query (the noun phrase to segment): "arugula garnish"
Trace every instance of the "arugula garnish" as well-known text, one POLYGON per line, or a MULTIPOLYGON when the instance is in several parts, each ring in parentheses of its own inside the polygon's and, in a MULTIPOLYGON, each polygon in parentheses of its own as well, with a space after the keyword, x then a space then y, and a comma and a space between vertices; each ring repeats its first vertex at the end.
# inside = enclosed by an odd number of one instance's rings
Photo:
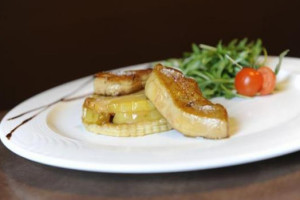
MULTIPOLYGON (((205 98, 224 97, 229 99, 239 95, 235 92, 234 80, 237 73, 244 67, 251 67, 257 69, 261 66, 264 65, 267 59, 267 50, 262 45, 261 39, 249 42, 247 38, 240 40, 234 39, 226 45, 219 41, 216 46, 212 46, 204 44, 196 45, 198 44, 192 44, 192 52, 188 52, 184 53, 183 58, 175 59, 169 59, 162 62, 163 65, 178 68, 187 76, 194 78, 197 82, 205 98), (259 55, 264 54, 264 58, 260 63, 259 55)), ((275 69, 275 73, 276 75, 280 69, 280 67, 283 57, 288 53, 288 49, 280 54, 278 63, 275 69)))

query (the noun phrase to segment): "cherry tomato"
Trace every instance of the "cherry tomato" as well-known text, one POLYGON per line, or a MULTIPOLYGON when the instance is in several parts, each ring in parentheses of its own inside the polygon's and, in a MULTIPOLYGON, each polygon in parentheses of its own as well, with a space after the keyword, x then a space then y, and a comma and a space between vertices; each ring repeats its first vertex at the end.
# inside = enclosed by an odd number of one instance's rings
POLYGON ((263 82, 263 78, 261 74, 256 70, 252 68, 246 67, 243 68, 243 69, 238 72, 235 78, 235 87, 238 93, 242 95, 249 96, 254 96, 262 87, 263 82))
POLYGON ((264 67, 260 67, 257 71, 261 74, 263 78, 263 82, 262 87, 259 92, 262 95, 266 95, 272 93, 275 87, 276 83, 276 76, 274 72, 268 67, 262 66, 264 67))

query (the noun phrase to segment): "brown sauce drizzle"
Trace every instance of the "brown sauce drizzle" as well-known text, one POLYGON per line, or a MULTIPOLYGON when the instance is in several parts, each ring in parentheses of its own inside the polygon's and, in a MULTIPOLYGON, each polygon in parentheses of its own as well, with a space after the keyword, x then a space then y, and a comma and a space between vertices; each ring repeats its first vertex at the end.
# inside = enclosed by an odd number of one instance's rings
POLYGON ((46 105, 35 108, 24 112, 8 119, 6 120, 13 120, 23 116, 29 113, 39 110, 39 112, 24 120, 14 128, 6 135, 7 139, 10 139, 15 131, 19 128, 25 124, 30 121, 41 113, 49 108, 54 105, 60 102, 67 102, 77 100, 88 96, 92 94, 92 93, 82 95, 74 97, 70 97, 79 91, 93 80, 94 75, 92 78, 90 78, 85 82, 77 88, 68 94, 61 98, 46 105))

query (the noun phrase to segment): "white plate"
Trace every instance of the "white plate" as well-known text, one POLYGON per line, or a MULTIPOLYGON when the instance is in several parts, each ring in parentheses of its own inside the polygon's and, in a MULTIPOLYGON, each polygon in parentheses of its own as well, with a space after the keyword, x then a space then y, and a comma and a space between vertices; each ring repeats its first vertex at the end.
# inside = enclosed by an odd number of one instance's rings
MULTIPOLYGON (((21 156, 40 163, 60 167, 81 170, 101 172, 140 173, 173 172, 214 168, 234 165, 256 161, 290 153, 300 149, 300 59, 292 58, 285 58, 278 79, 277 91, 272 95, 246 99, 236 98, 229 100, 220 97, 212 100, 222 104, 227 108, 230 118, 230 131, 232 135, 229 139, 217 140, 211 140, 200 138, 188 138, 173 130, 166 132, 142 137, 130 138, 120 138, 93 134, 86 131, 81 123, 81 107, 83 99, 74 101, 57 103, 15 131, 10 140, 6 139, 6 134, 26 118, 30 117, 34 113, 30 113, 17 119, 8 121, 7 119, 23 112, 59 99, 91 77, 83 78, 46 91, 27 100, 10 111, 1 122, 1 139, 7 148, 21 156)), ((80 90, 76 95, 92 92, 92 83, 80 90)), ((270 65, 275 65, 277 58, 272 58, 270 65)), ((143 68, 147 64, 134 67, 143 68)))

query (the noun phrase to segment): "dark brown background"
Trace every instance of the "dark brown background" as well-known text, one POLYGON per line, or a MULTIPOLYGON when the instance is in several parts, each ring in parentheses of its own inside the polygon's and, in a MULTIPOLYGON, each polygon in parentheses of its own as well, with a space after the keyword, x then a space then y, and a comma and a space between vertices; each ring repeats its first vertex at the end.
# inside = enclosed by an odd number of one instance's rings
POLYGON ((190 0, 186 1, 172 0, 134 1, 130 0, 124 1, 119 0, 105 1, 45 1, 35 0, 21 1, 0 1, 0 65, 1 69, 0 88, 0 109, 10 108, 25 99, 41 91, 60 84, 101 70, 114 68, 171 57, 180 57, 183 51, 188 51, 192 42, 214 44, 220 39, 226 42, 235 37, 241 38, 246 36, 251 39, 262 38, 270 54, 276 54, 287 48, 291 49, 289 56, 300 56, 300 21, 299 6, 296 0, 264 1, 255 0, 251 1, 229 0, 225 1, 203 0, 190 0))

